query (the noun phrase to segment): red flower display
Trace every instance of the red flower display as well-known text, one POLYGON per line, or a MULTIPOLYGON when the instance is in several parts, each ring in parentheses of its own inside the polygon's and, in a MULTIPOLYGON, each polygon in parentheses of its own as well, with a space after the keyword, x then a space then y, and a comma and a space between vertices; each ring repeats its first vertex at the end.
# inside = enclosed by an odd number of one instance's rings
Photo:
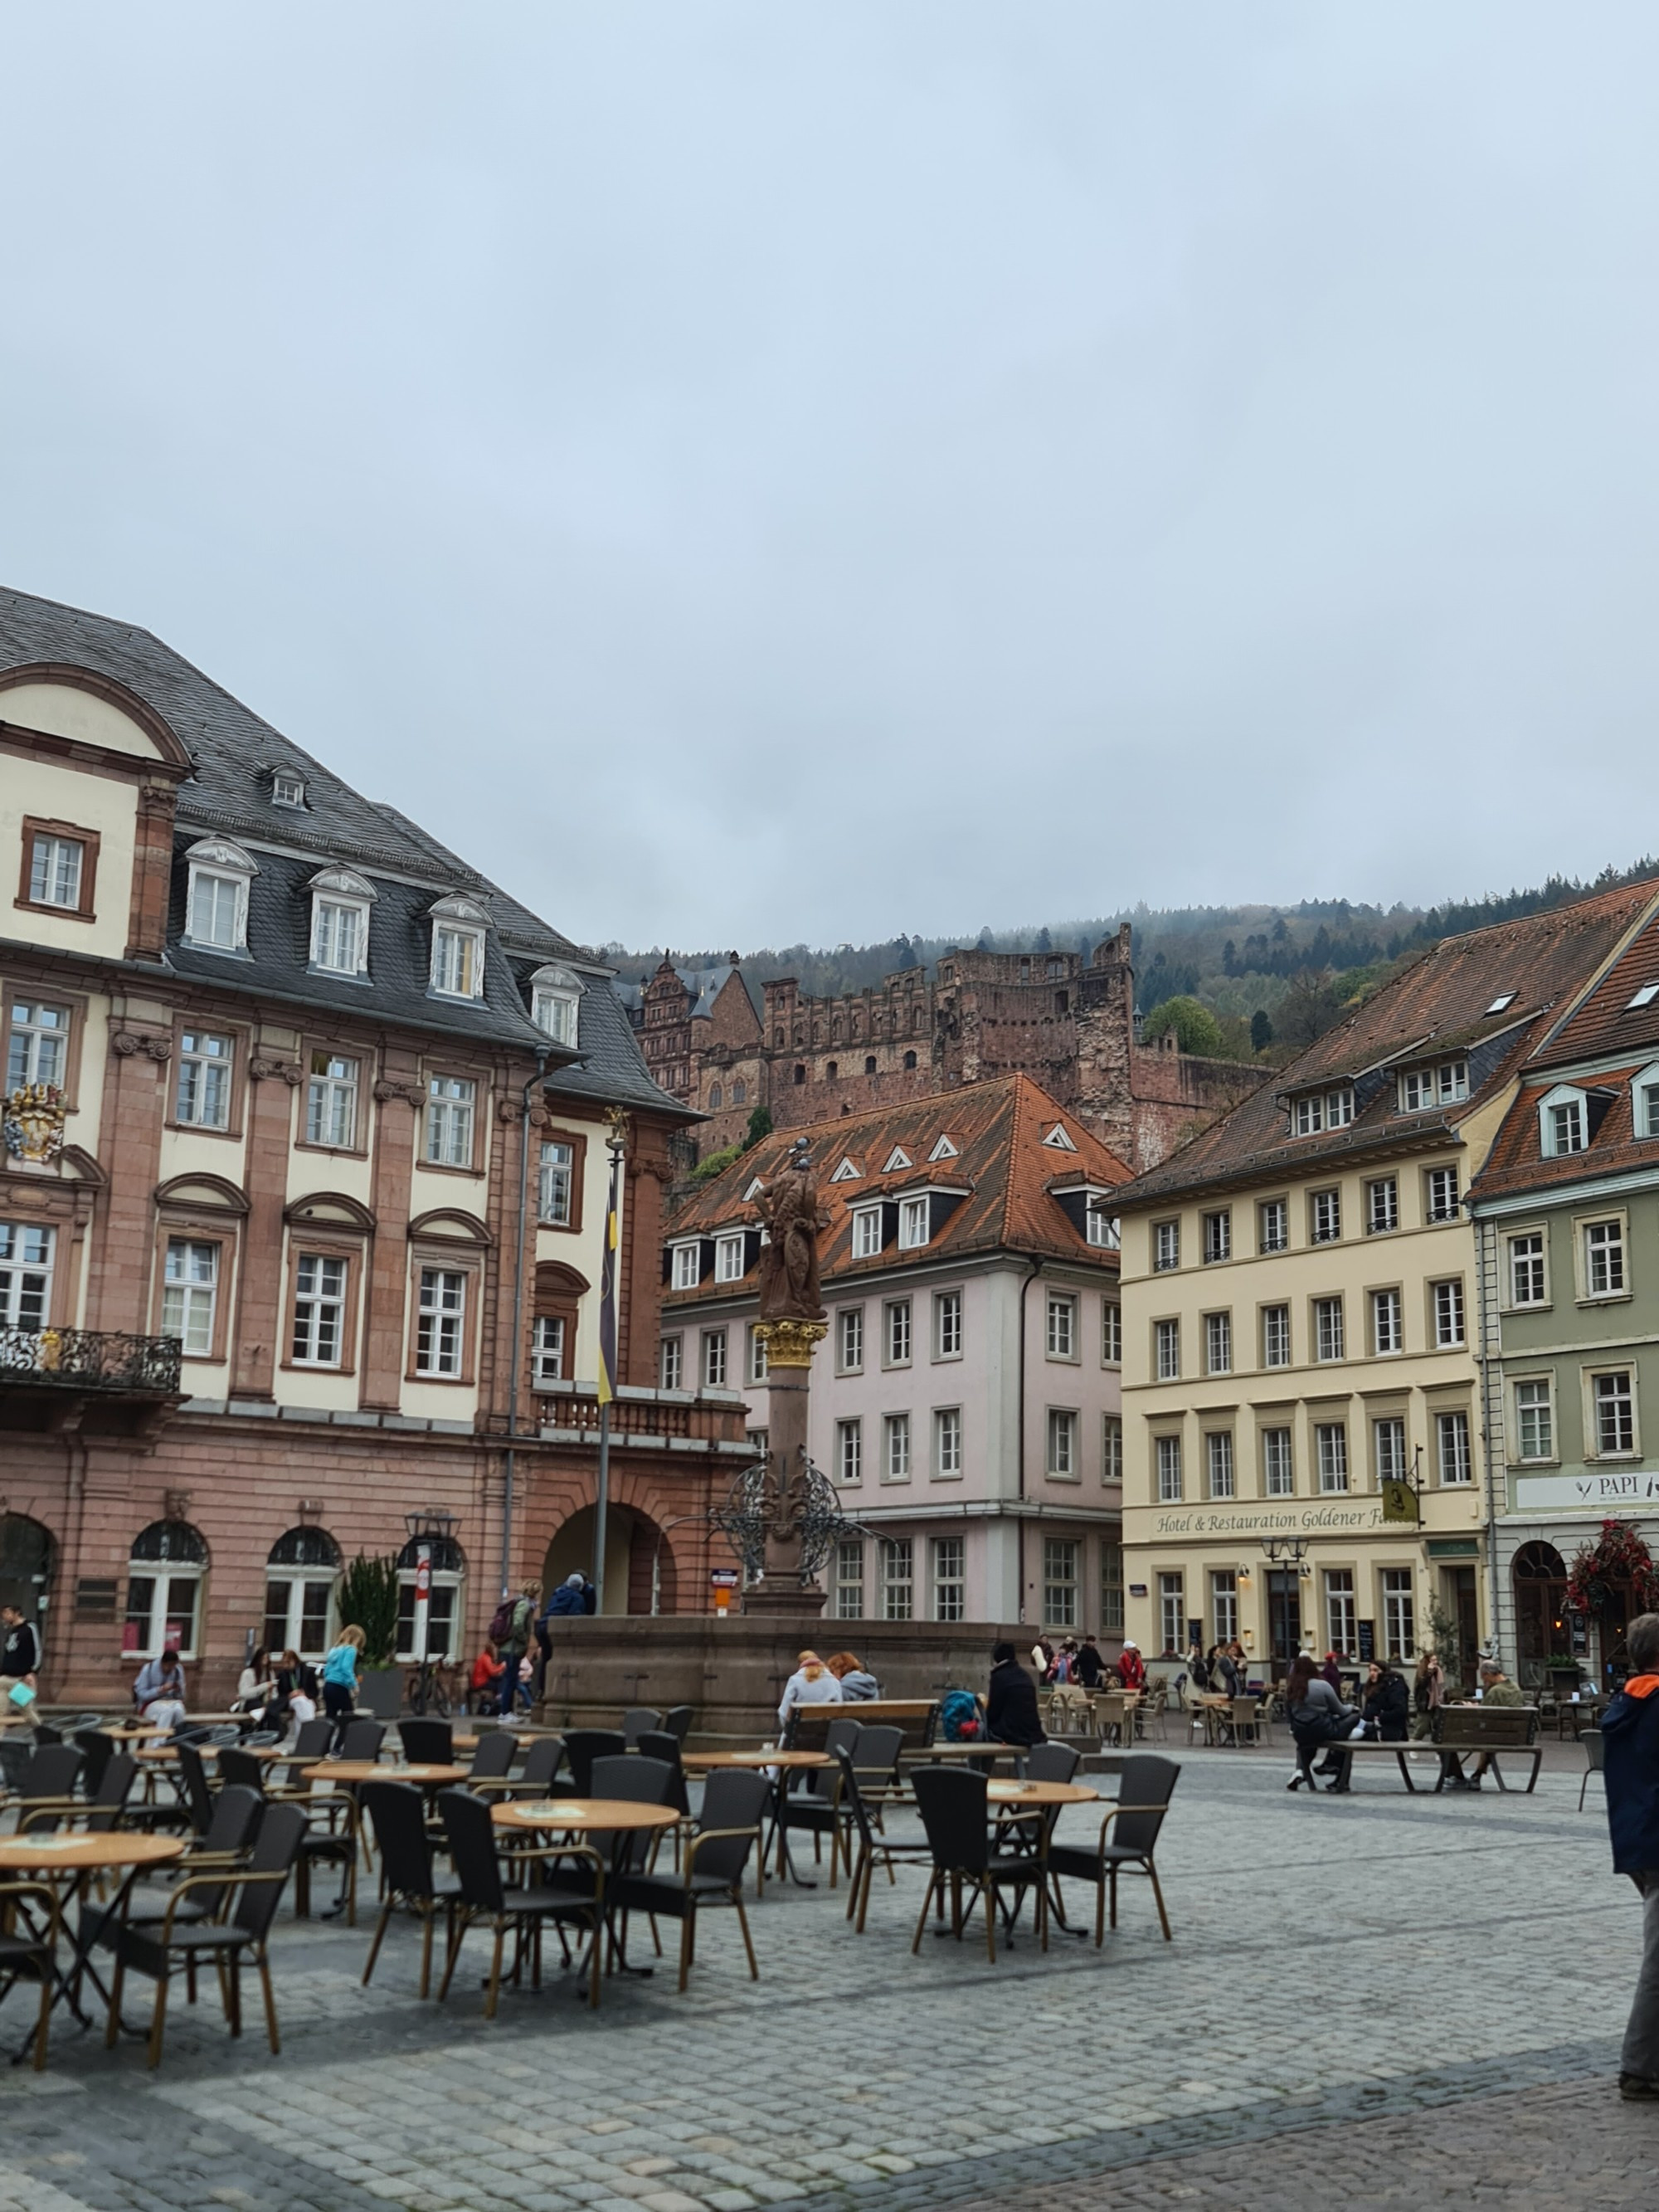
POLYGON ((1638 1612, 1659 1611, 1659 1574, 1648 1546, 1632 1523, 1617 1519, 1604 1520, 1597 1543, 1581 1547, 1569 1570, 1566 1596, 1571 1606, 1599 1613, 1612 1605, 1617 1584, 1630 1584, 1638 1612))

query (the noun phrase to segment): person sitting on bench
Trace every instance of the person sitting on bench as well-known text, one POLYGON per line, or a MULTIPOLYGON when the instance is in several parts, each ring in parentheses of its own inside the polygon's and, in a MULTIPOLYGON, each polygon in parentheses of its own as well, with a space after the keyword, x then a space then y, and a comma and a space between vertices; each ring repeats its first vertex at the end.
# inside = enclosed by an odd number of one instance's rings
MULTIPOLYGON (((1479 1670, 1481 1690, 1480 1704, 1487 1706, 1522 1708, 1526 1702, 1519 1688, 1505 1676, 1500 1664, 1494 1659, 1482 1660, 1479 1670)), ((1479 1789, 1494 1754, 1482 1752, 1476 1759, 1472 1771, 1466 1776, 1459 1771, 1455 1756, 1443 1753, 1446 1787, 1452 1789, 1479 1789)))

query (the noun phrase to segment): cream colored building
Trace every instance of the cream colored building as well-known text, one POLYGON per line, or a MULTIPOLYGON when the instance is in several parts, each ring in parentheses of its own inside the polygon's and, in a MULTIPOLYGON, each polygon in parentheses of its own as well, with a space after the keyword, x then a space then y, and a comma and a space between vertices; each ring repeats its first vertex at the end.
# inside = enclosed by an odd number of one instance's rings
POLYGON ((1463 1200, 1515 1093, 1518 1072, 1614 957, 1654 904, 1650 883, 1446 941, 1347 1018, 1222 1123, 1113 1198, 1121 1222, 1127 1626, 1151 1658, 1237 1635, 1260 1674, 1281 1674, 1299 1648, 1412 1662, 1428 1641, 1450 1645, 1465 1675, 1491 1626, 1487 1487, 1478 1374, 1475 1243, 1463 1200))

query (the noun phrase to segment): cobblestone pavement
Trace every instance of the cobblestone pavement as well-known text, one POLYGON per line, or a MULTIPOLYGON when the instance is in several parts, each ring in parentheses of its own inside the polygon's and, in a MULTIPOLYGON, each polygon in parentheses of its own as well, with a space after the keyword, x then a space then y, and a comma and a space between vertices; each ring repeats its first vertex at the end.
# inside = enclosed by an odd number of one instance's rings
MULTIPOLYGON (((729 1916, 708 1922, 687 1997, 672 1975, 607 1983, 601 2014, 590 2016, 558 1973, 538 1992, 507 1991, 493 2027, 480 2019, 483 1937, 444 2009, 416 2000, 415 1933, 394 1927, 369 1991, 358 1984, 368 1932, 282 1918, 273 1952, 284 2053, 225 2036, 215 1996, 171 2009, 166 2063, 151 2083, 137 2043, 106 2055, 99 2039, 59 2027, 47 2075, 8 2069, 0 2079, 0 2212, 161 2212, 221 2203, 277 2212, 459 2212, 464 2206, 539 2212, 733 2212, 787 2201, 794 2212, 897 2212, 1065 2203, 1070 2212, 1171 2203, 1245 2208, 1384 2204, 1620 2205, 1654 2199, 1659 2108, 1620 2106, 1611 2081, 1639 1941, 1635 1893, 1611 1875, 1600 1804, 1577 1814, 1576 1772, 1547 1771, 1535 1795, 1408 1798, 1375 1772, 1344 1800, 1287 1796, 1283 1756, 1188 1753, 1160 1856, 1176 1941, 1163 1944, 1144 1883, 1126 1883, 1121 1929, 1103 1953, 1060 1934, 1045 1959, 1025 1939, 992 1968, 976 1943, 909 1942, 921 1877, 877 1887, 868 1933, 848 1934, 838 1893, 769 1890, 750 1917, 763 1979, 750 1984, 729 1916)), ((21 1990, 0 2016, 14 2045, 30 1999, 21 1990)), ((1066 1828, 1087 1832, 1087 1808, 1064 1815, 1066 1828)))

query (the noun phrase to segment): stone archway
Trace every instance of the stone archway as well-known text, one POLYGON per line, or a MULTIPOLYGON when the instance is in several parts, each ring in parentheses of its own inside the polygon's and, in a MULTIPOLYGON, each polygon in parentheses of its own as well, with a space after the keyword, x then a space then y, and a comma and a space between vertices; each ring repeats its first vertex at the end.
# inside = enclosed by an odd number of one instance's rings
MULTIPOLYGON (((677 1609, 677 1575, 671 1544, 653 1517, 637 1509, 613 1501, 608 1507, 604 1610, 607 1615, 651 1613, 654 1584, 659 1612, 669 1614, 677 1609)), ((550 1593, 574 1571, 592 1577, 595 1510, 590 1504, 577 1510, 561 1525, 547 1547, 541 1572, 544 1591, 550 1593)))
POLYGON ((51 1531, 40 1522, 22 1515, 8 1513, 0 1516, 0 1603, 17 1607, 33 1624, 43 1628, 56 1566, 57 1546, 51 1531))

